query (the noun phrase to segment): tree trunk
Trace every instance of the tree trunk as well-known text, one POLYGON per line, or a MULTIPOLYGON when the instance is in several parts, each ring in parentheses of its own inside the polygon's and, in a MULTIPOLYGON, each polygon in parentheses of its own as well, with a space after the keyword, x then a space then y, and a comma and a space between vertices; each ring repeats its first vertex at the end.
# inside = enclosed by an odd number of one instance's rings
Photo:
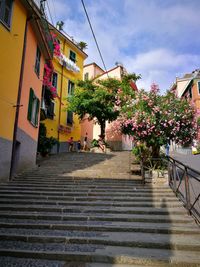
POLYGON ((101 121, 100 123, 100 127, 101 133, 100 134, 103 139, 105 138, 105 123, 106 125, 105 121, 101 121))
POLYGON ((151 154, 152 158, 159 158, 160 146, 159 145, 155 145, 153 146, 152 147, 152 156, 151 154))

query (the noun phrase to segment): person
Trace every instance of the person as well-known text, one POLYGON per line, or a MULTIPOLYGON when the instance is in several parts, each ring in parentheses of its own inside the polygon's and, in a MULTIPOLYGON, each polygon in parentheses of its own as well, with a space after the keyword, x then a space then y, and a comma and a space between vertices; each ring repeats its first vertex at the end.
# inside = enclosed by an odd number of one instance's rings
POLYGON ((100 134, 99 137, 98 142, 99 148, 103 151, 101 152, 105 152, 105 143, 103 138, 100 134))
POLYGON ((86 151, 87 151, 87 141, 88 139, 87 134, 88 136, 87 131, 84 138, 83 146, 83 150, 86 151))
POLYGON ((168 139, 167 138, 167 143, 165 147, 166 149, 166 156, 169 157, 170 144, 170 140, 168 139))
POLYGON ((77 142, 77 151, 80 152, 81 150, 81 141, 79 139, 77 142))
POLYGON ((194 139, 192 143, 192 153, 193 155, 197 154, 197 140, 194 139))
POLYGON ((73 150, 73 137, 70 137, 69 141, 68 139, 69 147, 69 152, 72 152, 73 150))

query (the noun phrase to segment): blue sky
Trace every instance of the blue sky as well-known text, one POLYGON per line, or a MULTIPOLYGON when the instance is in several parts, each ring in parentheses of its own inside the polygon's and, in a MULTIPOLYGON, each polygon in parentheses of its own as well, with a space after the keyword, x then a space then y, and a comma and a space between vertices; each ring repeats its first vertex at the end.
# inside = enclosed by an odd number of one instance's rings
MULTIPOLYGON (((143 88, 148 90, 152 82, 157 83, 163 93, 174 82, 176 77, 192 71, 197 68, 200 68, 200 0, 84 0, 97 39, 106 65, 107 69, 114 67, 116 62, 121 62, 129 72, 134 72, 142 75, 142 79, 137 83, 139 88, 143 88)), ((85 41, 88 45, 86 52, 89 56, 85 63, 95 62, 103 67, 80 0, 48 0, 49 5, 54 23, 60 20, 64 21, 64 30, 77 41, 85 41)))

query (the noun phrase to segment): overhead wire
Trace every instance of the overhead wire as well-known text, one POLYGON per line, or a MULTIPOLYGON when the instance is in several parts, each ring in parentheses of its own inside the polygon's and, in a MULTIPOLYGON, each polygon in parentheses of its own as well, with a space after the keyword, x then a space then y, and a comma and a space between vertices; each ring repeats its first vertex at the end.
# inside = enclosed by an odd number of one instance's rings
POLYGON ((54 0, 51 0, 53 9, 54 16, 56 23, 57 21, 57 17, 56 13, 55 8, 54 0))
POLYGON ((53 19, 51 13, 48 2, 48 0, 45 2, 47 3, 47 7, 50 18, 52 25, 54 25, 53 19))
POLYGON ((96 44, 97 48, 98 51, 102 62, 107 75, 109 78, 108 73, 103 57, 98 44, 93 28, 91 22, 87 11, 86 8, 84 1, 85 0, 81 0, 83 8, 85 12, 90 28, 94 39, 96 44))

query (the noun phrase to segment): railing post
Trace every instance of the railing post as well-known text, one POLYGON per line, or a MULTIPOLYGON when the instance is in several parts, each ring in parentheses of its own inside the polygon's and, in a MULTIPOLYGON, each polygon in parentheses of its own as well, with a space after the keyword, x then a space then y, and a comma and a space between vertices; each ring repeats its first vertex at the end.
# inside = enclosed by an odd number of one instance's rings
POLYGON ((176 167, 174 159, 173 161, 172 171, 173 173, 173 184, 174 192, 176 192, 176 167))
POLYGON ((189 212, 191 204, 190 201, 190 196, 189 183, 189 179, 187 169, 187 167, 185 167, 185 184, 186 198, 186 207, 188 210, 189 212))
POLYGON ((140 162, 141 167, 141 171, 142 181, 145 185, 145 177, 144 166, 143 161, 140 162))
POLYGON ((170 159, 168 157, 168 185, 170 185, 170 181, 171 179, 170 176, 171 178, 170 165, 170 159))

